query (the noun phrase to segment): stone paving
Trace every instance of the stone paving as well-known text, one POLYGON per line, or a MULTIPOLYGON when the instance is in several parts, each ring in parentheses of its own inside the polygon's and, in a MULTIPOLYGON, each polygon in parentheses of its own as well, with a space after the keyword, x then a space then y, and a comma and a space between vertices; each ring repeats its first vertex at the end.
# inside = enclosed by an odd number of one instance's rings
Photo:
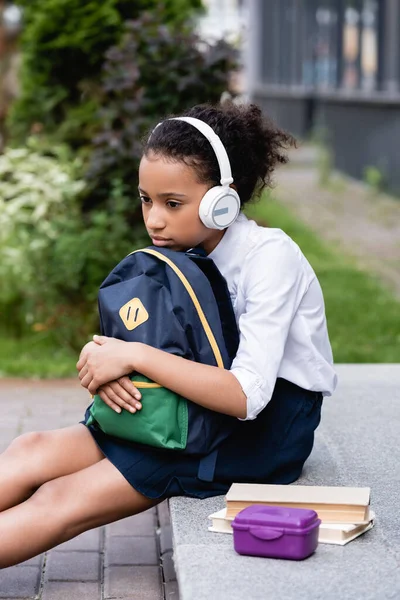
MULTIPOLYGON (((40 556, 13 567, 0 570, 0 599, 73 600, 104 600, 117 598, 123 600, 179 600, 178 591, 172 557, 172 544, 168 505, 164 502, 157 507, 143 513, 85 533, 40 556)), ((75 380, 42 381, 3 379, 0 383, 0 451, 4 450, 13 438, 24 432, 57 428, 74 424, 81 420, 88 401, 88 395, 75 380)))

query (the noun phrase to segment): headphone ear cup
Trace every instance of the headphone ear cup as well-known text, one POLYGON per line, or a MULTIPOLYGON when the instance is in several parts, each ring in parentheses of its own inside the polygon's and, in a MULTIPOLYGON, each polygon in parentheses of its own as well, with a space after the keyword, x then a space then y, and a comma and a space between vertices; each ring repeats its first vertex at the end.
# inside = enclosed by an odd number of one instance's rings
POLYGON ((236 191, 232 188, 228 186, 215 186, 207 191, 203 197, 199 206, 199 216, 204 225, 209 228, 221 230, 226 228, 232 224, 237 218, 240 212, 240 199, 236 191))

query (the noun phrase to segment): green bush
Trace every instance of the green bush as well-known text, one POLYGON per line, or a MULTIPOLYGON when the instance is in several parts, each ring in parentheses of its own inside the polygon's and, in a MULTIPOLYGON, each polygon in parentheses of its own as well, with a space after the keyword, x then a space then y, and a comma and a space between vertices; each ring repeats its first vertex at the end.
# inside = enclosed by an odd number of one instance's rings
POLYGON ((7 150, 0 158, 0 281, 0 312, 2 324, 14 335, 23 335, 31 331, 49 331, 55 339, 72 348, 79 350, 89 334, 98 330, 96 296, 100 283, 119 260, 138 245, 146 245, 145 239, 133 239, 128 225, 122 217, 127 201, 123 186, 115 180, 111 188, 114 210, 110 216, 100 211, 82 217, 79 205, 79 196, 86 185, 80 177, 82 166, 78 160, 68 160, 64 149, 55 149, 53 156, 44 156, 38 152, 33 142, 29 140, 27 148, 7 150))
POLYGON ((169 114, 179 113, 193 105, 204 102, 218 102, 223 91, 229 89, 229 76, 236 66, 236 52, 222 39, 214 44, 203 43, 190 27, 164 26, 163 10, 143 14, 139 19, 126 23, 126 32, 122 42, 107 52, 102 85, 101 110, 102 129, 95 138, 88 175, 91 190, 86 205, 92 207, 107 203, 109 182, 116 178, 122 181, 131 192, 131 202, 126 217, 132 226, 142 222, 137 197, 137 170, 142 151, 141 138, 157 120, 169 114))
POLYGON ((32 324, 37 303, 37 292, 39 288, 45 297, 50 287, 41 260, 48 247, 53 244, 57 234, 56 221, 64 212, 66 204, 72 212, 71 219, 75 217, 73 204, 74 200, 84 187, 84 182, 74 180, 73 172, 77 165, 60 167, 60 156, 44 156, 37 152, 31 139, 27 148, 8 149, 0 158, 0 279, 2 283, 0 290, 0 305, 4 323, 18 333, 22 333, 28 324, 32 324))
POLYGON ((377 194, 385 189, 386 185, 386 178, 383 170, 376 166, 370 165, 365 167, 363 172, 364 180, 370 188, 373 194, 377 194))
MULTIPOLYGON (((98 85, 104 54, 109 47, 118 43, 122 34, 125 20, 137 18, 143 10, 152 10, 160 4, 155 0, 105 0, 101 2, 84 0, 18 0, 24 11, 24 29, 21 41, 22 58, 21 81, 21 93, 12 110, 9 123, 12 137, 20 142, 33 131, 41 130, 60 141, 69 143, 75 148, 87 144, 98 122, 97 109, 98 85)), ((164 17, 167 22, 180 22, 201 6, 201 0, 164 0, 164 17)))
MULTIPOLYGON (((83 32, 89 33, 90 14, 95 17, 94 2, 78 3, 74 0, 33 0, 26 12, 25 63, 23 93, 12 118, 28 131, 39 118, 46 135, 28 138, 27 148, 8 149, 0 159, 0 279, 0 317, 13 335, 25 335, 34 332, 48 333, 64 345, 79 351, 89 334, 98 330, 96 297, 99 285, 113 267, 129 252, 150 242, 143 225, 137 194, 137 173, 143 133, 159 118, 204 101, 216 101, 227 87, 230 72, 235 65, 234 51, 222 41, 213 45, 203 44, 187 24, 167 25, 168 7, 199 5, 198 1, 165 2, 167 6, 123 25, 124 34, 119 43, 108 50, 102 78, 93 86, 105 48, 119 27, 116 15, 123 16, 134 3, 105 0, 99 13, 104 27, 93 21, 93 34, 83 41, 83 32), (88 154, 74 151, 73 143, 81 150, 91 135, 92 143, 88 147, 90 168, 87 172, 88 154), (48 133, 54 132, 67 143, 49 145, 48 133), (51 25, 45 13, 46 8, 58 18, 51 25), (88 91, 86 102, 80 98, 84 83, 88 91), (88 21, 79 31, 79 14, 88 21), (28 84, 28 64, 32 69, 32 81, 28 84), (72 16, 67 10, 67 6, 78 11, 72 16)), ((144 1, 134 6, 153 5, 157 3, 144 1)))

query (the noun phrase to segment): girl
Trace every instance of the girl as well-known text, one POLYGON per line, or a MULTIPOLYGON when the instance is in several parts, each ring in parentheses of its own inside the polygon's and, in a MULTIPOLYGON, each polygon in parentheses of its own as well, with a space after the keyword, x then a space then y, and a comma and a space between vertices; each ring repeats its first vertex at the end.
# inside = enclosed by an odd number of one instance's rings
MULTIPOLYGON (((153 245, 181 251, 200 245, 226 278, 241 336, 238 351, 230 370, 196 363, 143 344, 97 336, 83 348, 77 366, 82 385, 116 410, 140 411, 140 394, 126 375, 136 371, 196 403, 240 419, 238 429, 219 448, 212 478, 202 476, 199 458, 119 441, 84 423, 51 432, 29 433, 18 437, 0 457, 0 568, 26 560, 89 529, 144 511, 168 496, 187 495, 199 498, 226 493, 233 481, 289 483, 297 479, 313 445, 314 430, 318 426, 323 395, 330 395, 336 386, 321 289, 313 271, 298 247, 283 231, 258 226, 241 212, 230 226, 222 228, 207 218, 202 200, 209 189, 220 184, 223 166, 214 141, 189 121, 168 119, 155 128, 146 142, 139 170, 139 189, 145 225, 153 245)), ((286 162, 284 151, 294 140, 264 119, 256 105, 238 106, 230 103, 217 106, 203 105, 192 108, 185 115, 207 123, 225 147, 232 172, 232 196, 240 209, 270 183, 275 165, 286 162)), ((221 181, 228 191, 229 180, 221 181)))

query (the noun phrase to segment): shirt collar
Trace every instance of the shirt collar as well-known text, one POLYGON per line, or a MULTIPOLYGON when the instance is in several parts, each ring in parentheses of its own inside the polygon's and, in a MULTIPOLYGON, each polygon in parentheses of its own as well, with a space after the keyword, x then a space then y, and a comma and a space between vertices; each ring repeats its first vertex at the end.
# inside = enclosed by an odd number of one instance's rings
POLYGON ((207 257, 210 258, 215 262, 218 267, 226 262, 229 258, 232 258, 232 253, 236 253, 236 252, 240 245, 242 240, 243 224, 248 221, 247 217, 241 212, 235 222, 225 230, 225 234, 214 249, 207 257))

